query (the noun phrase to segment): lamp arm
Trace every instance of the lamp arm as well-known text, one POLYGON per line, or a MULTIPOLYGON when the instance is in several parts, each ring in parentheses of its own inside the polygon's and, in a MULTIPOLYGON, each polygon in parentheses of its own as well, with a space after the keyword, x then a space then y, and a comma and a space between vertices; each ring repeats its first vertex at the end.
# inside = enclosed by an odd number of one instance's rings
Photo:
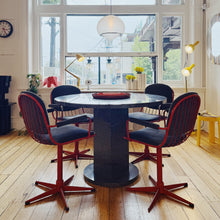
POLYGON ((76 60, 75 58, 69 65, 65 67, 65 69, 67 72, 66 68, 67 70, 76 60))
POLYGON ((187 82, 187 77, 185 75, 185 93, 189 92, 188 91, 187 82))
POLYGON ((80 81, 80 77, 74 74, 67 69, 77 60, 75 58, 65 69, 66 73, 67 72, 75 78, 77 79, 77 86, 79 89, 80 81))
POLYGON ((68 70, 67 69, 66 67, 65 70, 67 72, 75 78, 77 79, 77 86, 79 89, 80 81, 80 77, 72 73, 68 70))
POLYGON ((188 61, 188 53, 186 53, 185 63, 184 64, 184 69, 187 65, 188 61))
POLYGON ((199 41, 196 41, 193 45, 195 47, 198 43, 199 45, 199 41))

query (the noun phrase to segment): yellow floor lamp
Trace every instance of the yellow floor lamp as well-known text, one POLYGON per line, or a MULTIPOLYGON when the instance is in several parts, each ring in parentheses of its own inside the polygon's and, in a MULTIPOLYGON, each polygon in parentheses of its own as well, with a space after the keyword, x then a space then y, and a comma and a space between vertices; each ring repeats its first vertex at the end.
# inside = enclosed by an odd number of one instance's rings
POLYGON ((192 54, 195 48, 195 47, 199 42, 200 41, 196 41, 194 44, 190 44, 185 46, 186 56, 186 61, 183 69, 182 70, 182 74, 185 78, 185 93, 189 92, 188 91, 187 84, 187 77, 189 77, 192 71, 192 68, 196 65, 194 64, 190 65, 192 66, 187 67, 186 65, 188 61, 188 54, 192 54))

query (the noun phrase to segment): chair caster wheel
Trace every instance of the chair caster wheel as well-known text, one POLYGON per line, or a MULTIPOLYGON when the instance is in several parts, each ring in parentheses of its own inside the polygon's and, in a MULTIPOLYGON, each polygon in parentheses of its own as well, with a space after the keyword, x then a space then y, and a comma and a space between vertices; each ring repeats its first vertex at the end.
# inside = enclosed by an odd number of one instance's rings
POLYGON ((95 192, 96 190, 94 187, 91 191, 91 192, 95 192))
POLYGON ((51 163, 54 163, 55 161, 56 160, 51 160, 51 163))
POLYGON ((184 187, 188 187, 188 183, 187 182, 184 186, 184 187))
POLYGON ((194 208, 194 204, 189 204, 189 207, 194 208))
POLYGON ((31 202, 27 201, 26 200, 25 205, 29 205, 30 203, 31 202))
POLYGON ((65 207, 65 211, 68 212, 69 211, 69 207, 65 207))
POLYGON ((36 180, 35 185, 38 185, 38 182, 36 180))

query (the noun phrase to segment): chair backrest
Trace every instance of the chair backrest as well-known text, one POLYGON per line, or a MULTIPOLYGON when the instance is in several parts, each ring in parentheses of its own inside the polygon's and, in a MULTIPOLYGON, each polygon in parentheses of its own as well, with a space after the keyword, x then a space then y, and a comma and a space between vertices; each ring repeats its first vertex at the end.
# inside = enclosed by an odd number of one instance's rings
POLYGON ((62 86, 58 86, 53 89, 51 93, 51 103, 54 103, 54 99, 59 96, 69 95, 73 94, 77 94, 81 93, 80 89, 74 86, 70 85, 60 85, 62 86))
POLYGON ((49 120, 46 108, 44 103, 40 97, 34 93, 25 91, 20 94, 18 98, 18 101, 21 113, 22 116, 27 130, 31 137, 36 141, 40 143, 47 144, 53 144, 49 137, 50 128, 49 127, 49 120))
POLYGON ((182 95, 175 99, 170 108, 168 117, 167 122, 167 134, 166 132, 167 137, 166 142, 163 146, 175 146, 185 141, 190 135, 194 128, 198 113, 200 105, 200 98, 198 94, 193 92, 189 92, 191 93, 186 93, 182 95))
POLYGON ((149 85, 145 89, 145 93, 148 94, 152 94, 164 96, 167 98, 167 103, 172 103, 174 98, 174 93, 173 89, 169 86, 165 84, 157 83, 149 85))
MULTIPOLYGON (((73 94, 77 94, 81 93, 80 89, 74 86, 70 85, 60 85, 62 86, 55 87, 52 91, 50 96, 51 100, 51 103, 54 104, 55 102, 55 100, 54 99, 59 96, 69 95, 73 94)), ((63 111, 67 111, 77 109, 77 108, 70 107, 64 106, 63 111)))

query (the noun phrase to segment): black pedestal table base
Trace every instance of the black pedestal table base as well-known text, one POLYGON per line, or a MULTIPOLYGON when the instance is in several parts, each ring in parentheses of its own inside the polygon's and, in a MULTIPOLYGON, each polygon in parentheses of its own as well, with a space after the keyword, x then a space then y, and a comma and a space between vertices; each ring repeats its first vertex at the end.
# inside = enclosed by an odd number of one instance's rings
POLYGON ((128 109, 116 109, 106 108, 104 109, 94 109, 94 129, 95 133, 94 142, 94 164, 90 164, 84 171, 84 176, 87 181, 98 185, 112 187, 128 185, 129 184, 137 179, 139 173, 137 168, 133 164, 129 164, 129 156, 128 141, 123 138, 126 136, 126 121, 128 117, 128 109))
POLYGON ((111 180, 111 182, 108 180, 105 181, 103 178, 102 181, 97 183, 95 180, 94 175, 94 164, 91 164, 87 166, 84 170, 84 177, 87 182, 98 185, 108 187, 112 187, 110 188, 116 187, 120 187, 125 186, 134 182, 138 178, 139 172, 136 166, 130 163, 129 166, 129 174, 128 178, 126 174, 125 176, 122 175, 115 180, 111 180))

